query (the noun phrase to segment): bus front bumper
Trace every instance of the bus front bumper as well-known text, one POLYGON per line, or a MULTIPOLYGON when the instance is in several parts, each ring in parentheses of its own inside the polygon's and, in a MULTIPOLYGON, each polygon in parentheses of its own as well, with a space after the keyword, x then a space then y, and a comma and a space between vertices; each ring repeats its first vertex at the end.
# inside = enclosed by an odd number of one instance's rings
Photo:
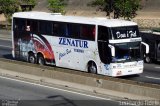
POLYGON ((132 62, 120 63, 111 63, 110 67, 109 76, 118 77, 119 76, 123 76, 132 75, 139 74, 143 73, 143 67, 144 69, 143 62, 144 61, 140 61, 136 62, 132 62))

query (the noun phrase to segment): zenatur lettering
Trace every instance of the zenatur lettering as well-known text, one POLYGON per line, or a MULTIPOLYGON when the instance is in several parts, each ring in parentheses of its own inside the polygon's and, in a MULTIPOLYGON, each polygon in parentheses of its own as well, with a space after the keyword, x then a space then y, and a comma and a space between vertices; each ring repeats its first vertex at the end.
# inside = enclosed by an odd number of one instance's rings
POLYGON ((59 38, 59 44, 61 45, 65 45, 77 47, 84 48, 88 48, 88 42, 83 40, 76 40, 69 38, 59 38))

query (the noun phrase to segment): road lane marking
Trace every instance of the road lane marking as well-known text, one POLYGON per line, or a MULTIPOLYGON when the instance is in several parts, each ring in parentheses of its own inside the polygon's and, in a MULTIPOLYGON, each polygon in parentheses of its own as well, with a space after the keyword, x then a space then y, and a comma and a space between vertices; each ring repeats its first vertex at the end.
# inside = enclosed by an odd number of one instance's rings
POLYGON ((147 78, 151 79, 160 80, 160 78, 148 76, 144 76, 147 78))
POLYGON ((13 47, 10 46, 0 45, 0 47, 11 48, 13 47))
POLYGON ((156 69, 160 69, 160 67, 155 67, 156 69))
POLYGON ((11 41, 13 40, 10 38, 0 37, 0 40, 11 41))
MULTIPOLYGON (((36 86, 45 87, 46 88, 53 89, 57 90, 71 93, 85 96, 94 98, 104 100, 114 101, 111 99, 105 98, 91 95, 81 93, 73 91, 62 89, 54 87, 52 87, 44 85, 34 83, 20 80, 16 79, 14 79, 6 77, 0 76, 0 78, 5 79, 6 79, 10 80, 24 83, 36 86)), ((115 102, 116 102, 116 101, 115 100, 115 102)))

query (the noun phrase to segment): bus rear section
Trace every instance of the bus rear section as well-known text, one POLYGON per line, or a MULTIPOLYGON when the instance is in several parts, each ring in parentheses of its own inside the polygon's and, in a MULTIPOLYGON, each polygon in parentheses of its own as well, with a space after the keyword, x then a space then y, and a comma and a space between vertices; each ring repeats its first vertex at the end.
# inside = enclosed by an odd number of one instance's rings
POLYGON ((44 26, 43 25, 43 21, 39 22, 39 24, 37 20, 21 18, 13 18, 13 23, 12 42, 13 47, 12 54, 14 58, 30 62, 30 63, 46 64, 55 64, 55 58, 54 53, 49 41, 45 38, 44 33, 42 33, 44 29, 39 32, 40 28, 38 28, 38 24, 39 25, 43 26, 45 29, 45 26, 47 26, 46 29, 49 27, 51 27, 46 23, 48 22, 44 23, 47 24, 44 26))

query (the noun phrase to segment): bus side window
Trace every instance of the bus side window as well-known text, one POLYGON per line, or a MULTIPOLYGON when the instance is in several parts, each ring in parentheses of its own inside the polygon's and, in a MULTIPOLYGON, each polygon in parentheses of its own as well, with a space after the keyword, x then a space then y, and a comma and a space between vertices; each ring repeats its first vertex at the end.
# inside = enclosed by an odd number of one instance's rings
POLYGON ((78 24, 74 24, 70 23, 72 24, 67 24, 67 29, 68 29, 67 33, 68 31, 68 36, 72 38, 79 38, 80 34, 80 25, 78 24))
POLYGON ((13 21, 13 29, 14 31, 18 30, 18 22, 16 18, 14 18, 13 21))
POLYGON ((15 18, 14 21, 14 30, 20 31, 24 31, 26 27, 24 26, 26 26, 25 21, 26 20, 22 19, 15 18))
POLYGON ((108 28, 101 26, 99 26, 98 29, 98 40, 104 41, 108 41, 109 37, 108 30, 108 28))
POLYGON ((84 39, 89 40, 93 40, 94 42, 95 38, 95 26, 91 25, 82 25, 81 28, 81 38, 84 39))
POLYGON ((66 36, 66 24, 65 23, 55 22, 53 24, 53 36, 57 36, 64 37, 66 36))
POLYGON ((59 27, 57 23, 53 23, 53 34, 54 36, 58 36, 58 27, 59 27))
POLYGON ((39 21, 39 30, 41 34, 51 35, 52 33, 52 23, 48 21, 39 21))
POLYGON ((31 25, 31 20, 27 20, 26 23, 26 27, 25 28, 27 29, 25 29, 27 32, 32 30, 30 29, 31 25))
POLYGON ((19 31, 19 23, 18 19, 14 18, 13 21, 13 29, 14 33, 14 37, 17 41, 17 38, 19 38, 19 34, 20 36, 19 31))
POLYGON ((37 33, 38 33, 38 21, 34 20, 32 20, 31 29, 32 32, 37 33))

